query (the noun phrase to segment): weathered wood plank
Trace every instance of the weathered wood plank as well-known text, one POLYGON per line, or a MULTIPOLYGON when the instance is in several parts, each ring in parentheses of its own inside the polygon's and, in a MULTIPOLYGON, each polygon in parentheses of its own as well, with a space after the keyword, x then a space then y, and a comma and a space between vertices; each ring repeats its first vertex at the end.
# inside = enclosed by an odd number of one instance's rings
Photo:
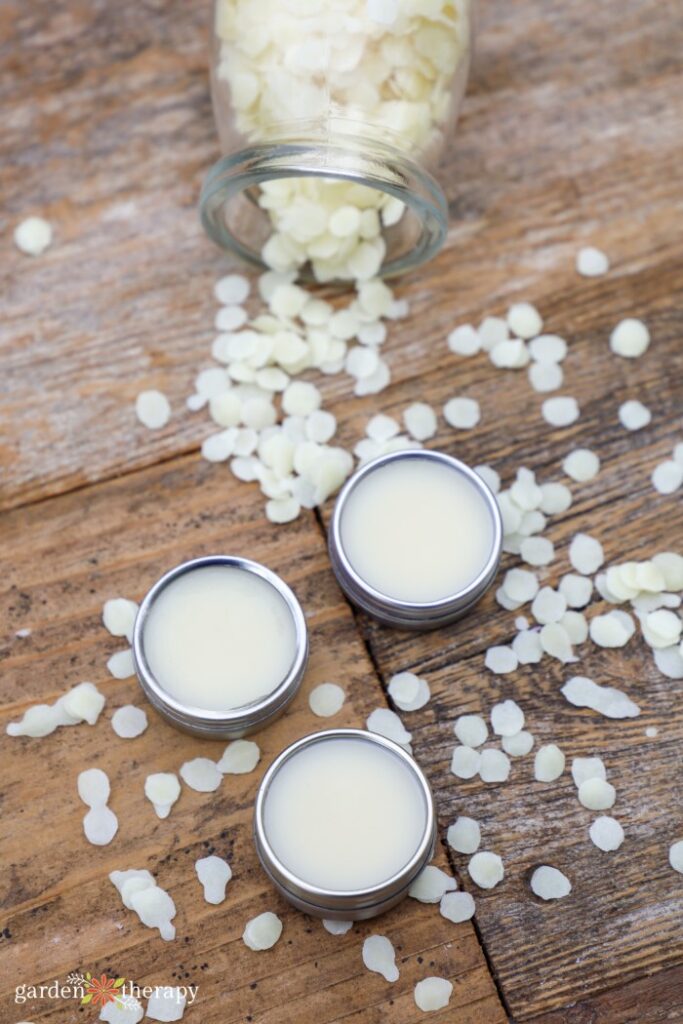
MULTIPOLYGON (((216 474, 195 455, 3 515, 2 622, 2 841, 5 870, 0 883, 3 1020, 15 1020, 14 986, 46 983, 76 970, 113 973, 143 984, 199 983, 198 1006, 187 1017, 209 1024, 250 1020, 257 1024, 302 1024, 343 1020, 411 1024, 421 1018, 411 992, 416 981, 430 973, 446 974, 456 981, 451 1006, 434 1019, 468 1024, 505 1019, 473 927, 445 922, 436 909, 409 900, 376 924, 359 925, 342 938, 327 935, 320 923, 291 910, 273 891, 259 868, 251 837, 252 804, 259 778, 274 756, 294 738, 329 725, 361 725, 371 708, 384 702, 380 686, 328 568, 321 533, 310 518, 300 520, 290 531, 275 531, 262 517, 259 502, 227 475, 216 474), (257 737, 264 757, 254 774, 227 777, 216 794, 198 794, 185 787, 168 820, 159 821, 143 794, 144 779, 151 771, 174 770, 194 755, 218 756, 224 745, 179 734, 149 709, 150 725, 143 737, 129 741, 117 738, 108 724, 113 709, 129 702, 145 704, 135 680, 118 681, 108 677, 104 662, 122 643, 108 636, 99 620, 103 601, 116 594, 138 598, 163 570, 185 558, 215 551, 245 553, 282 573, 301 599, 311 630, 311 661, 301 694, 285 717, 257 737), (97 726, 62 729, 44 740, 9 739, 4 725, 33 702, 51 700, 84 677, 96 682, 109 701, 97 726), (149 867, 177 902, 177 940, 166 944, 124 909, 106 874, 127 867, 149 867), (90 848, 81 832, 84 809, 76 795, 76 774, 86 766, 103 767, 111 778, 111 805, 121 825, 110 847, 90 848), (360 954, 363 937, 378 928, 393 939, 399 951, 401 978, 393 987, 364 969, 360 954), (217 908, 204 903, 193 862, 210 850, 228 858, 234 871, 226 902, 217 908), (267 909, 276 910, 286 924, 283 938, 271 953, 255 954, 240 940, 246 920, 267 909), (316 719, 308 709, 307 693, 325 679, 337 679, 348 692, 347 704, 333 720, 316 719), (28 627, 31 636, 19 639, 14 632, 28 627)), ((76 1007, 47 999, 20 1009, 30 1020, 83 1020, 76 1007)))

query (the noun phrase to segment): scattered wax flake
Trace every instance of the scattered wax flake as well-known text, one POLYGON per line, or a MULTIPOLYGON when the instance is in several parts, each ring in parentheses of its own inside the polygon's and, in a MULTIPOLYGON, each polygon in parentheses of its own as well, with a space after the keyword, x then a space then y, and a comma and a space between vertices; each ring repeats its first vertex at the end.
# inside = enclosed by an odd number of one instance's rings
POLYGON ((366 722, 366 727, 370 732, 374 732, 396 742, 405 749, 410 749, 411 733, 406 730, 398 715, 386 708, 378 708, 371 713, 366 722))
POLYGON ((477 851, 480 845, 481 839, 480 826, 475 819, 465 816, 459 816, 454 823, 450 825, 447 831, 447 841, 451 848, 461 853, 471 854, 477 851))
POLYGON ((197 757, 183 764, 180 769, 181 778, 190 788, 198 792, 211 792, 217 790, 222 780, 221 772, 215 763, 206 757, 197 757))
POLYGON ((430 976, 417 983, 414 990, 414 999, 418 1008, 424 1012, 436 1011, 445 1008, 450 1000, 453 988, 453 984, 446 979, 435 976, 430 976))
POLYGON ((487 351, 491 349, 501 342, 508 339, 509 335, 507 322, 501 318, 488 316, 480 324, 477 332, 482 346, 487 351))
POLYGON ((533 664, 537 663, 542 659, 543 651, 540 640, 540 633, 532 630, 522 630, 517 635, 513 641, 512 646, 520 664, 533 664))
POLYGON ((618 413, 619 421, 624 428, 630 431, 636 431, 641 429, 648 425, 651 421, 652 415, 650 411, 644 404, 637 400, 628 400, 620 405, 618 413))
POLYGON ((451 772, 458 777, 462 779, 469 779, 478 774, 481 762, 481 755, 478 751, 466 745, 462 745, 454 747, 451 763, 451 772))
POLYGON ((564 375, 561 366, 557 363, 534 362, 529 366, 528 373, 528 377, 531 387, 538 393, 546 393, 557 390, 562 386, 564 379, 564 375))
POLYGON ((31 628, 23 628, 15 631, 15 637, 22 639, 28 638, 31 634, 31 628))
POLYGON ((518 369, 522 368, 528 364, 530 360, 529 352, 523 340, 517 339, 510 339, 499 343, 492 348, 489 354, 490 360, 493 365, 499 368, 518 369))
POLYGON ((91 725, 95 724, 105 704, 105 697, 98 691, 96 686, 89 682, 83 682, 74 687, 58 700, 57 704, 72 718, 78 721, 84 721, 91 725))
POLYGON ((40 704, 28 708, 19 721, 7 723, 6 732, 9 736, 28 736, 34 738, 41 738, 50 734, 59 726, 65 724, 62 720, 59 711, 55 706, 40 704))
POLYGON ((609 648, 623 647, 629 640, 633 634, 635 627, 627 613, 612 611, 602 615, 595 616, 590 622, 589 629, 590 636, 594 643, 602 647, 609 648))
POLYGON ((184 1014, 187 998, 185 993, 180 987, 168 986, 156 986, 148 1001, 146 1015, 150 1019, 162 1022, 173 1022, 181 1020, 184 1014))
POLYGON ((538 592, 531 606, 531 612, 536 621, 542 625, 559 622, 567 609, 566 600, 560 592, 548 587, 543 587, 538 592))
POLYGON ((574 536, 569 549, 569 559, 573 568, 581 575, 594 575, 604 562, 604 554, 602 546, 595 538, 583 533, 579 533, 574 536))
POLYGON ((600 778, 595 777, 586 780, 579 785, 578 790, 578 798, 580 803, 586 808, 592 810, 605 810, 611 808, 614 804, 616 797, 616 792, 613 786, 605 780, 600 778))
POLYGON ((575 398, 568 396, 558 396, 544 400, 542 407, 542 416, 549 425, 559 428, 573 424, 579 418, 580 412, 578 404, 575 398))
POLYGON ((144 1016, 144 1009, 141 1003, 132 995, 127 995, 120 1001, 114 1001, 106 1003, 100 1011, 99 1020, 112 1024, 138 1024, 144 1016))
POLYGON ((148 725, 148 720, 145 710, 132 705, 125 705, 115 711, 112 717, 111 722, 113 730, 119 737, 127 739, 135 738, 142 734, 146 729, 148 725))
POLYGON ((567 455, 563 461, 562 465, 565 473, 577 482, 586 482, 592 480, 598 474, 600 467, 600 459, 595 453, 587 449, 580 448, 574 450, 567 455))
POLYGON ((497 854, 487 851, 479 851, 472 856, 468 865, 468 871, 473 882, 479 887, 485 889, 491 889, 501 882, 505 874, 502 859, 497 854))
POLYGON ((612 817, 603 815, 596 818, 591 825, 589 829, 589 836, 594 845, 604 852, 609 852, 617 850, 622 844, 624 840, 624 832, 622 827, 618 821, 612 817))
POLYGON ((234 454, 234 445, 238 432, 236 427, 231 427, 220 432, 212 434, 203 441, 201 450, 202 456, 207 461, 216 463, 225 461, 234 454))
POLYGON ((445 892, 457 889, 457 884, 451 876, 434 865, 427 865, 409 888, 409 896, 423 903, 438 903, 445 892))
POLYGON ((573 609, 580 609, 586 607, 590 602, 593 589, 593 583, 590 577, 569 573, 562 578, 559 585, 559 591, 565 599, 568 608, 573 609))
POLYGON ((546 514, 553 515, 560 514, 566 511, 571 507, 572 501, 571 491, 564 484, 558 483, 541 484, 542 499, 539 507, 540 511, 546 514))
POLYGON ((445 404, 443 409, 443 413, 447 423, 455 429, 467 430, 472 428, 477 425, 480 419, 480 409, 477 401, 467 397, 454 397, 445 404))
POLYGON ((551 365, 559 363, 566 357, 567 351, 567 344, 565 340, 558 335, 550 334, 536 336, 529 344, 529 351, 533 360, 541 364, 551 365))
POLYGON ((530 886, 535 895, 546 901, 566 897, 571 892, 572 886, 568 878, 560 871, 552 866, 542 865, 535 870, 530 881, 530 886))
POLYGON ((651 646, 663 648, 679 643, 683 627, 683 623, 677 614, 662 607, 647 614, 644 624, 651 637, 647 639, 651 646), (656 642, 652 643, 653 638, 656 642))
POLYGON ((486 740, 488 736, 488 729, 485 721, 481 716, 469 714, 459 716, 454 725, 454 732, 460 743, 467 747, 477 747, 482 745, 486 740))
POLYGON ((330 441, 336 432, 337 424, 335 416, 331 413, 321 409, 317 409, 312 412, 306 417, 305 425, 306 439, 318 444, 325 444, 330 441))
POLYGON ((266 505, 266 515, 270 522, 281 525, 294 521, 299 516, 301 509, 299 502, 294 497, 270 499, 266 505))
POLYGON ((566 632, 572 645, 581 644, 588 638, 588 624, 586 618, 582 613, 572 610, 565 612, 559 624, 566 632))
POLYGON ((9 736, 29 736, 35 738, 41 738, 50 734, 58 727, 75 725, 84 721, 91 725, 95 724, 106 700, 92 683, 83 682, 74 687, 52 705, 40 704, 29 708, 18 722, 9 722, 5 730, 9 736))
POLYGON ((290 415, 307 416, 316 410, 320 408, 322 397, 317 387, 309 382, 301 381, 292 381, 282 394, 282 405, 285 412, 290 415))
POLYGON ((99 846, 110 844, 118 829, 118 820, 114 812, 104 804, 98 804, 90 809, 83 819, 83 828, 86 838, 91 844, 99 846))
POLYGON ((520 732, 524 727, 525 719, 524 713, 520 707, 512 700, 508 699, 495 705, 492 709, 491 714, 491 722, 494 733, 500 736, 513 736, 520 732))
POLYGON ((41 255, 51 244, 53 233, 51 224, 43 218, 38 216, 30 216, 22 221, 15 227, 13 236, 16 247, 24 254, 32 256, 41 255))
POLYGON ((500 750, 493 748, 486 748, 481 752, 480 761, 479 774, 482 781, 486 783, 505 782, 509 776, 511 765, 509 759, 505 753, 500 750))
POLYGON ((529 629, 530 623, 528 619, 524 616, 520 616, 515 619, 515 628, 520 631, 525 631, 529 629))
POLYGON ((163 820, 169 815, 171 808, 178 798, 181 790, 180 784, 175 773, 152 773, 146 777, 144 788, 145 795, 152 804, 158 817, 163 820))
POLYGON ((651 477, 652 483, 655 489, 661 494, 666 495, 673 493, 679 489, 683 483, 683 465, 677 461, 671 460, 667 460, 657 465, 654 470, 651 477))
POLYGON ((610 335, 610 348, 615 354, 627 358, 636 358, 641 356, 647 349, 650 343, 650 336, 647 326, 640 320, 629 317, 619 322, 610 335))
POLYGON ((130 903, 124 896, 124 888, 131 882, 139 883, 144 887, 153 887, 156 883, 154 877, 148 870, 129 869, 122 871, 113 871, 109 874, 109 878, 112 883, 117 889, 126 908, 133 909, 130 903))
POLYGON ((250 292, 250 283, 248 279, 242 275, 236 274, 230 274, 223 277, 216 282, 214 286, 214 294, 217 301, 222 305, 242 305, 248 297, 250 292))
POLYGON ((130 897, 131 908, 136 912, 140 920, 146 927, 158 929, 162 939, 169 942, 175 938, 175 927, 170 923, 176 914, 176 908, 173 900, 165 890, 155 884, 148 887, 132 893, 130 897))
POLYGON ((160 429, 168 423, 171 413, 170 404, 166 396, 158 390, 152 389, 138 393, 135 408, 137 417, 141 424, 150 429, 160 429))
POLYGON ((585 781, 592 778, 598 778, 606 780, 606 770, 603 762, 600 757, 595 756, 593 757, 577 757, 573 758, 571 771, 574 782, 577 788, 585 781))
POLYGON ((640 708, 620 690, 606 686, 600 686, 589 678, 581 676, 573 676, 565 683, 561 691, 568 701, 578 707, 586 707, 598 712, 608 718, 617 719, 635 717, 640 716, 640 708))
POLYGON ((217 770, 223 774, 244 774, 252 772, 260 760, 261 754, 260 748, 255 742, 243 739, 237 739, 227 745, 221 758, 216 764, 217 770))
POLYGON ((345 935, 353 926, 354 921, 339 920, 323 919, 322 922, 324 927, 327 932, 333 935, 345 935))
POLYGON ((429 700, 431 695, 429 687, 426 681, 410 672, 400 672, 391 677, 388 687, 388 693, 398 708, 404 711, 409 712, 422 708, 429 700))
POLYGON ((106 601, 103 607, 102 617, 104 626, 110 634, 117 637, 124 636, 131 642, 138 606, 136 602, 123 598, 114 598, 106 601))
POLYGON ((576 268, 579 274, 586 277, 597 277, 606 274, 609 269, 609 262, 608 258, 604 252, 592 246, 588 246, 579 250, 576 259, 576 268))
POLYGON ((509 492, 510 497, 515 504, 524 511, 531 511, 539 507, 542 497, 542 493, 540 488, 536 483, 534 473, 525 467, 521 467, 518 471, 515 481, 512 485, 509 492))
POLYGON ((471 356, 479 352, 481 345, 481 340, 479 334, 471 324, 465 324, 457 327, 449 333, 447 340, 448 348, 455 354, 466 356, 471 356))
POLYGON ((561 776, 564 771, 565 765, 565 755, 556 744, 549 744, 539 748, 535 756, 534 765, 534 776, 537 781, 547 783, 555 781, 561 776))
POLYGON ((527 570, 515 568, 507 571, 502 586, 504 591, 513 601, 525 603, 534 599, 539 591, 539 584, 538 579, 535 574, 527 570))
POLYGON ((669 852, 669 865, 676 871, 683 874, 683 840, 679 840, 671 845, 669 852))
POLYGON ((673 552, 664 552, 656 554, 651 561, 662 571, 667 589, 672 591, 683 590, 683 556, 673 552))
POLYGON ((470 919, 474 916, 475 910, 475 901, 469 892, 450 892, 443 895, 440 904, 440 912, 443 917, 455 923, 460 923, 470 919))
POLYGON ((574 662, 578 660, 573 652, 570 635, 566 628, 561 623, 548 623, 541 628, 539 635, 539 642, 542 650, 550 656, 560 661, 564 664, 574 662))
POLYGON ((504 645, 500 645, 487 648, 485 659, 485 664, 488 669, 495 674, 507 674, 516 670, 518 666, 518 660, 516 655, 512 648, 504 645))
POLYGON ((214 326, 217 331, 230 333, 238 330, 246 323, 248 316, 245 309, 239 306, 233 305, 220 307, 214 319, 214 326))
POLYGON ((395 962, 395 950, 390 940, 385 936, 374 934, 367 937, 364 941, 362 949, 362 955, 363 963, 369 971, 380 974, 388 982, 392 983, 398 980, 399 972, 395 962))
POLYGON ((282 934, 283 926, 278 916, 272 912, 264 912, 247 922, 242 937, 246 946, 255 951, 263 951, 272 948, 277 942, 282 934))
POLYGON ((660 672, 668 678, 678 680, 683 678, 683 654, 677 645, 664 648, 658 648, 654 650, 654 657, 655 663, 660 672))
POLYGON ((107 669, 114 678, 121 679, 129 678, 135 674, 133 657, 131 648, 114 653, 107 661, 107 669))
POLYGON ((333 716, 339 712, 345 701, 345 693, 343 689, 336 684, 327 682, 320 684, 312 690, 309 696, 309 706, 311 710, 316 716, 325 718, 333 716))
POLYGON ((499 474, 489 465, 483 464, 474 467, 474 470, 494 494, 499 493, 501 483, 499 474))
POLYGON ((534 742, 534 738, 532 734, 525 729, 513 736, 503 736, 501 743, 504 751, 510 756, 517 757, 524 756, 530 752, 533 747, 534 742))
POLYGON ((520 545, 520 554, 524 562, 530 565, 537 566, 545 566, 551 563, 555 553, 554 546, 551 540, 538 536, 532 536, 524 538, 520 545))
POLYGON ((406 408, 403 413, 403 420, 407 431, 415 440, 424 441, 435 436, 437 429, 437 420, 435 412, 428 404, 421 402, 416 402, 406 408))
POLYGON ((92 768, 79 773, 77 783, 78 795, 85 804, 91 808, 106 805, 110 794, 110 784, 107 774, 100 769, 92 768))
POLYGON ((232 876, 232 871, 229 864, 221 858, 215 855, 211 855, 200 859, 195 862, 195 870, 198 878, 204 890, 204 897, 207 903, 218 905, 224 901, 226 888, 232 876))
POLYGON ((533 338, 540 334, 543 326, 543 320, 534 306, 526 302, 521 302, 512 305, 509 309, 506 318, 509 329, 517 338, 528 339, 533 338))
POLYGON ((645 733, 646 737, 650 738, 654 738, 658 735, 658 731, 657 727, 651 726, 646 728, 645 733))

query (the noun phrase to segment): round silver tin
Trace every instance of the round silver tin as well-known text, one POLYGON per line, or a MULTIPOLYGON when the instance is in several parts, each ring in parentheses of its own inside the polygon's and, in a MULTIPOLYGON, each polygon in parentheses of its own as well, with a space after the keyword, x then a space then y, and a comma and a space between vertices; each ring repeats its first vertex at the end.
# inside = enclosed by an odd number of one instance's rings
POLYGON ((383 913, 401 901, 407 894, 411 884, 433 857, 436 838, 436 815, 431 788, 424 774, 412 757, 394 742, 379 735, 358 729, 332 729, 306 736, 292 744, 279 754, 266 773, 257 792, 254 816, 254 837, 257 853, 263 869, 279 892, 298 909, 314 916, 336 920, 365 920, 383 913), (264 825, 264 810, 271 782, 285 762, 297 754, 303 747, 345 737, 364 741, 386 749, 408 766, 419 784, 425 802, 425 826, 418 848, 409 862, 396 874, 371 888, 355 890, 333 890, 320 888, 289 871, 277 857, 268 840, 264 825))
POLYGON ((479 600, 494 581, 501 557, 503 536, 502 521, 496 498, 484 481, 466 464, 442 452, 420 449, 412 449, 380 456, 365 465, 347 481, 336 500, 329 531, 328 544, 332 567, 338 582, 347 597, 356 605, 385 625, 412 630, 431 630, 452 622, 464 615, 479 600), (493 535, 491 550, 477 577, 465 588, 434 602, 409 602, 393 598, 375 589, 362 579, 350 563, 344 550, 341 526, 346 504, 354 489, 370 474, 389 464, 401 460, 428 460, 446 465, 467 478, 482 497, 492 521, 493 535))
POLYGON ((149 591, 140 606, 135 621, 132 646, 135 669, 141 686, 149 701, 166 720, 183 731, 209 738, 239 738, 262 728, 281 714, 296 695, 303 677, 308 657, 308 635, 303 611, 293 592, 281 578, 261 564, 237 556, 213 555, 185 562, 172 569, 159 579, 149 591), (287 675, 272 692, 252 703, 223 711, 213 711, 182 703, 169 695, 152 672, 145 655, 144 640, 145 623, 150 610, 160 593, 178 577, 197 569, 215 566, 226 566, 255 574, 274 587, 286 603, 294 624, 296 648, 294 660, 287 675))

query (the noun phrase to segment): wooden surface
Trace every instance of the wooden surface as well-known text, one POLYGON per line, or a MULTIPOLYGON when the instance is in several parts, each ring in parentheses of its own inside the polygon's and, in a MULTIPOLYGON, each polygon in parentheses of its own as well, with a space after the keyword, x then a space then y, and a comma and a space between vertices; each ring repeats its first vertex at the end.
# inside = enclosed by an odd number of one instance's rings
MULTIPOLYGON (((188 972, 200 982, 200 1003, 188 1020, 308 1023, 312 1021, 405 1022, 421 1019, 410 994, 420 973, 446 973, 457 981, 452 1006, 429 1020, 484 1022, 542 1020, 550 1024, 646 1024, 682 1020, 683 887, 666 863, 668 844, 683 834, 679 780, 683 716, 680 685, 661 678, 640 640, 618 653, 585 646, 579 671, 623 687, 644 709, 640 720, 610 723, 567 705, 558 693, 566 674, 550 660, 494 679, 482 665, 485 646, 511 640, 513 619, 488 596, 462 624, 422 637, 385 630, 349 612, 327 570, 321 522, 311 515, 278 530, 263 521, 261 495, 196 456, 207 421, 183 410, 195 372, 207 364, 214 309, 210 288, 226 262, 202 236, 195 211, 200 179, 217 152, 205 77, 209 3, 8 3, 0 6, 0 94, 3 111, 0 169, 3 296, 0 446, 3 559, 2 725, 28 705, 90 677, 111 697, 99 726, 64 730, 42 741, 3 741, 4 841, 2 975, 7 1000, 17 983, 43 983, 78 967, 117 971, 142 983, 188 972), (278 903, 257 868, 248 837, 250 801, 262 769, 285 742, 319 725, 300 698, 286 718, 260 737, 265 757, 254 776, 225 780, 217 795, 184 794, 167 822, 155 822, 140 790, 147 771, 176 766, 206 745, 178 735, 154 717, 144 738, 117 740, 107 722, 113 708, 136 697, 136 685, 107 679, 104 662, 116 645, 98 623, 102 600, 118 593, 139 597, 159 572, 182 558, 218 548, 243 551, 283 572, 312 616, 313 657, 304 690, 326 678, 339 679, 352 696, 339 721, 361 723, 394 670, 412 668, 428 677, 434 697, 424 710, 404 717, 437 793, 442 830, 463 811, 481 820, 486 843, 506 861, 506 882, 478 899, 475 925, 448 925, 435 910, 408 901, 381 922, 407 959, 394 989, 362 968, 359 944, 369 925, 338 939, 278 903), (449 772, 453 719, 464 711, 486 712, 501 695, 517 698, 538 741, 556 741, 570 756, 597 753, 606 761, 628 839, 618 854, 601 854, 587 841, 588 814, 577 803, 569 776, 546 788, 533 781, 530 758, 517 762, 506 786, 459 782, 449 772), (178 942, 163 945, 123 909, 105 874, 128 866, 153 866, 178 905, 178 942), (110 847, 92 852, 81 836, 74 777, 86 762, 107 767, 122 831, 110 847), (235 877, 223 908, 204 905, 192 868, 206 841, 234 857, 235 877), (286 921, 283 942, 264 958, 249 953, 239 939, 247 917, 276 904, 286 921), (38 210, 55 222, 55 245, 33 262, 14 251, 9 231, 21 217, 38 210), (575 889, 562 904, 543 906, 528 892, 528 872, 542 860, 567 870, 575 889), (161 432, 144 431, 131 414, 135 395, 144 386, 159 386, 171 396, 175 417, 161 432)), ((399 285, 412 316, 393 327, 385 349, 394 382, 378 399, 354 400, 342 376, 321 384, 345 445, 358 440, 372 411, 398 412, 418 397, 438 405, 460 391, 480 400, 483 421, 468 435, 442 428, 433 443, 474 463, 492 462, 507 484, 520 464, 534 468, 542 480, 561 479, 561 458, 578 443, 597 450, 604 465, 593 483, 573 486, 574 504, 548 531, 559 552, 546 577, 552 583, 567 569, 566 544, 579 529, 599 537, 610 561, 683 548, 682 497, 656 495, 648 474, 683 436, 683 317, 680 309, 683 26, 673 7, 649 1, 600 4, 492 0, 481 5, 478 52, 455 146, 442 176, 452 213, 448 245, 436 261, 399 285), (550 431, 523 375, 494 370, 484 356, 462 361, 446 351, 445 333, 457 323, 502 311, 516 297, 531 300, 570 345, 563 392, 580 400, 582 418, 566 431, 550 431), (653 333, 649 353, 632 364, 609 354, 608 330, 625 315, 643 316, 653 333), (576 248, 590 241, 607 250, 613 265, 608 277, 587 282, 572 269, 576 248), (633 436, 615 419, 619 402, 637 397, 653 409, 653 424, 633 436)), ((32 1020, 84 1020, 84 1014, 47 1003, 20 1013, 32 1020)), ((454 854, 451 865, 469 889, 464 859, 454 854)), ((18 1009, 6 1002, 2 1018, 14 1024, 18 1009)))

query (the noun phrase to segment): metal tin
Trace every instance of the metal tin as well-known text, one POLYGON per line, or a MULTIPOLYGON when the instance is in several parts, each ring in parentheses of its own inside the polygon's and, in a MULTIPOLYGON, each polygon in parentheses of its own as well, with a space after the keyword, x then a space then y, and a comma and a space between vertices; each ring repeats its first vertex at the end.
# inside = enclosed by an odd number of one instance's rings
POLYGON ((190 560, 175 567, 159 579, 149 591, 140 606, 135 622, 132 646, 135 669, 142 689, 152 705, 172 725, 186 732, 210 738, 239 738, 262 728, 280 715, 296 695, 303 677, 308 657, 308 639, 306 623, 300 604, 292 591, 282 579, 263 565, 237 556, 215 555, 190 560), (294 623, 296 648, 294 660, 288 673, 272 692, 252 703, 223 711, 213 711, 182 703, 168 694, 152 672, 145 656, 144 643, 145 621, 157 597, 169 584, 182 575, 197 569, 214 566, 225 566, 256 574, 271 585, 285 601, 294 623))
POLYGON ((424 774, 412 757, 394 742, 377 734, 357 729, 333 729, 305 736, 281 752, 265 774, 257 793, 254 816, 254 837, 257 853, 262 866, 272 883, 287 900, 301 911, 319 917, 335 920, 365 920, 385 912, 401 901, 407 894, 412 883, 433 857, 436 838, 436 817, 433 797, 429 783, 424 774), (419 784, 425 802, 425 828, 416 852, 400 871, 372 888, 355 890, 333 890, 321 888, 290 872, 277 857, 268 840, 264 825, 264 810, 271 782, 285 762, 295 756, 303 747, 345 737, 367 742, 386 749, 408 766, 419 784))
POLYGON ((347 597, 356 605, 385 625, 412 630, 432 630, 456 620, 468 612, 492 584, 495 578, 502 552, 503 530, 501 516, 495 496, 481 478, 466 464, 442 452, 420 449, 411 449, 381 456, 369 462, 348 480, 337 497, 329 530, 328 545, 332 567, 338 582, 347 597), (390 463, 401 460, 428 460, 446 465, 467 478, 482 497, 490 515, 493 527, 492 547, 488 557, 475 579, 465 588, 434 602, 409 602, 393 598, 375 589, 363 580, 349 562, 343 547, 341 525, 346 503, 354 489, 370 474, 390 463))

